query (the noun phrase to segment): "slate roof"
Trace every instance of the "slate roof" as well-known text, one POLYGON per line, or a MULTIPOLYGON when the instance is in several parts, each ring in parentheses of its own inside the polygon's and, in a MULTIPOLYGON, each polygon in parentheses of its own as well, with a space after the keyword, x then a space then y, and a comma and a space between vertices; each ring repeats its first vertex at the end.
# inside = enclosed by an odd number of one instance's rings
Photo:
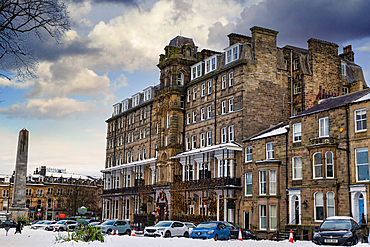
POLYGON ((350 94, 338 97, 332 97, 324 100, 319 104, 312 107, 294 116, 290 117, 290 119, 303 116, 308 115, 319 112, 325 111, 331 109, 338 108, 346 105, 346 104, 354 101, 361 97, 370 93, 370 89, 366 89, 368 90, 364 90, 350 94))
POLYGON ((280 123, 276 125, 262 131, 250 137, 245 140, 242 141, 244 142, 265 138, 278 135, 284 134, 288 131, 287 130, 286 128, 290 126, 289 125, 288 123, 280 123))
POLYGON ((174 38, 170 41, 169 46, 175 47, 179 47, 189 44, 193 46, 195 46, 195 45, 192 38, 188 38, 180 36, 178 36, 174 38))

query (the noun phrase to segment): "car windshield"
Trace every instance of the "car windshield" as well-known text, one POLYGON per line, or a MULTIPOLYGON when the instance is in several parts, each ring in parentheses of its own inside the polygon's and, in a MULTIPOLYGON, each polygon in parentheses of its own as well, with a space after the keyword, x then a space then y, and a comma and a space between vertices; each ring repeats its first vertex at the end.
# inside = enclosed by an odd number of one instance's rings
POLYGON ((63 224, 67 221, 60 221, 55 224, 63 224))
POLYGON ((101 224, 102 225, 112 225, 116 222, 114 221, 106 221, 101 224))
POLYGON ((47 222, 41 221, 40 221, 35 224, 47 224, 47 222))
POLYGON ((43 223, 49 225, 54 222, 51 221, 49 222, 45 222, 43 223))
POLYGON ((186 226, 189 228, 194 228, 194 225, 190 223, 186 223, 186 226))
POLYGON ((323 222, 321 226, 319 227, 322 229, 331 229, 336 230, 343 229, 347 230, 351 228, 351 222, 349 221, 342 221, 337 220, 339 221, 327 221, 323 222))
POLYGON ((217 227, 217 223, 213 222, 208 222, 206 223, 200 223, 199 226, 198 224, 196 228, 215 228, 217 227))
POLYGON ((171 226, 172 222, 160 222, 155 225, 157 227, 167 227, 171 226))

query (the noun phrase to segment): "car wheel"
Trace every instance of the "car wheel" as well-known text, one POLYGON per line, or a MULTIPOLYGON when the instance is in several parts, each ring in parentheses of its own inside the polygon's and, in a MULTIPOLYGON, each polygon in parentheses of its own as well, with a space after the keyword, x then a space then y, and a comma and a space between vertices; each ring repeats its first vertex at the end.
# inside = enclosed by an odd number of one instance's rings
POLYGON ((218 240, 218 236, 217 233, 214 237, 214 241, 217 241, 218 240))
MULTIPOLYGON (((130 230, 126 230, 125 234, 128 234, 126 235, 131 236, 131 231, 130 230)), ((145 236, 145 235, 144 234, 144 236, 145 236)))
POLYGON ((185 232, 184 235, 185 238, 189 238, 189 233, 187 232, 185 232))
POLYGON ((170 231, 166 231, 164 237, 167 238, 171 237, 171 235, 170 231))
POLYGON ((107 235, 111 235, 112 234, 112 230, 110 229, 107 230, 107 235))

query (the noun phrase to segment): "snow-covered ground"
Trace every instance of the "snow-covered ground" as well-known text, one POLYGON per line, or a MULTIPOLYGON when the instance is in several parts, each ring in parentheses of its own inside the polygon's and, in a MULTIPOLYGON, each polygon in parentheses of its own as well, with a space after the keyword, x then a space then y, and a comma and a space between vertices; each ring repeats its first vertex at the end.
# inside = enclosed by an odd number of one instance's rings
MULTIPOLYGON (((298 241, 292 244, 287 241, 276 242, 272 241, 256 241, 252 240, 240 241, 235 240, 227 241, 199 240, 180 238, 168 238, 170 239, 145 237, 135 236, 137 237, 129 236, 111 236, 109 235, 105 237, 105 242, 103 243, 97 241, 88 243, 82 242, 70 242, 58 243, 54 240, 58 233, 50 232, 42 230, 33 230, 28 227, 25 227, 21 234, 14 234, 15 230, 14 228, 10 229, 7 237, 4 229, 0 229, 0 246, 3 247, 13 246, 22 247, 42 247, 59 246, 63 247, 72 246, 83 247, 81 246, 98 247, 148 247, 146 246, 155 247, 194 247, 198 246, 205 247, 264 247, 292 247, 295 245, 301 247, 317 247, 312 242, 306 241, 298 241)), ((367 244, 359 244, 356 246, 370 246, 367 244)), ((66 234, 65 232, 61 234, 66 234)))

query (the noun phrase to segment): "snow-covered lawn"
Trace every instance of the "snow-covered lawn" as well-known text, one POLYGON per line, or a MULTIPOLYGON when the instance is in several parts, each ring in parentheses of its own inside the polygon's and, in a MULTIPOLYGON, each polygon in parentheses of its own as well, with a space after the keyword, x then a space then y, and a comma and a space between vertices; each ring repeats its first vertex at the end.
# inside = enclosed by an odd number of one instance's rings
MULTIPOLYGON (((72 242, 56 243, 55 237, 59 233, 50 232, 42 230, 33 230, 28 227, 25 227, 21 234, 14 234, 15 230, 14 228, 10 229, 7 237, 4 229, 0 229, 0 246, 3 247, 13 246, 22 247, 39 247, 62 246, 60 247, 72 246, 83 247, 81 246, 98 247, 145 247, 149 246, 154 247, 194 247, 198 246, 205 247, 261 247, 293 247, 294 245, 302 247, 315 247, 317 246, 308 241, 298 241, 292 244, 287 241, 276 242, 272 241, 256 241, 252 240, 242 241, 233 240, 229 241, 198 240, 181 238, 168 238, 170 239, 159 238, 124 236, 111 236, 109 235, 105 237, 105 243, 97 242, 97 241, 88 243, 80 242, 72 242)), ((370 246, 367 244, 359 244, 356 246, 370 246)), ((62 234, 66 234, 64 231, 62 234)))

